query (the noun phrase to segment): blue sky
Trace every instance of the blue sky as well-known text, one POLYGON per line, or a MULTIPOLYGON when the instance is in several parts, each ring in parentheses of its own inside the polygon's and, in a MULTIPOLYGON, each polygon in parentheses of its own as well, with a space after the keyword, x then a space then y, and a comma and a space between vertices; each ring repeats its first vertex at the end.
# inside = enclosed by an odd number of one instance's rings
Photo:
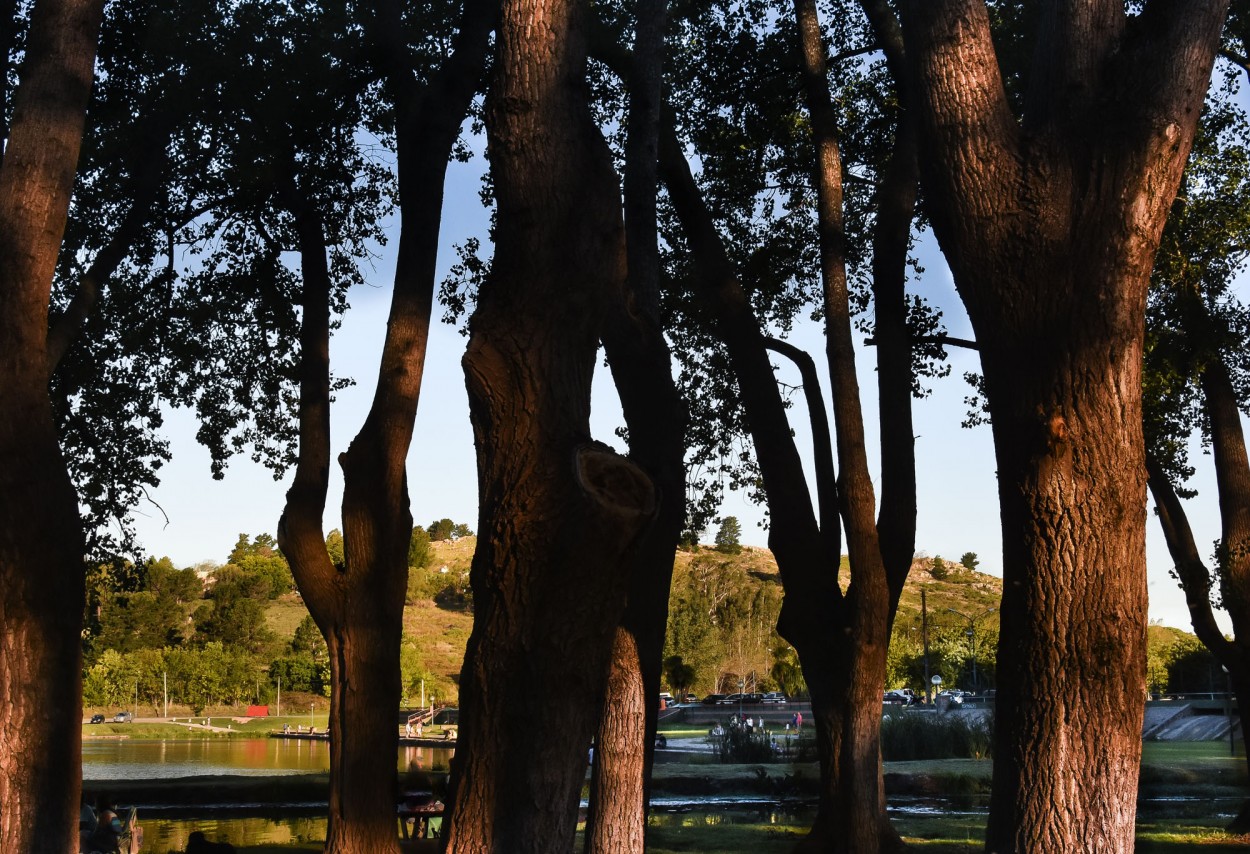
MULTIPOLYGON (((915 402, 919 505, 917 549, 956 560, 967 550, 978 553, 983 571, 1001 575, 1001 549, 992 442, 989 426, 961 429, 966 412, 964 372, 980 370, 976 353, 954 347, 950 352, 951 376, 934 384, 932 396, 915 402)), ((175 410, 166 415, 173 456, 151 498, 160 506, 139 507, 139 535, 148 554, 171 557, 178 567, 225 559, 239 534, 275 533, 287 485, 245 457, 233 459, 222 482, 210 479, 208 454, 194 441, 196 425, 193 414, 175 410)), ((420 525, 445 516, 477 528, 476 469, 460 358, 467 340, 454 328, 436 322, 431 336, 423 392, 408 463, 413 519, 420 525)), ((352 307, 331 344, 334 372, 355 378, 358 384, 339 393, 332 415, 334 456, 345 449, 358 430, 370 403, 390 299, 393 244, 381 257, 367 285, 349 295, 352 307)), ((449 175, 440 264, 445 271, 453 258, 451 244, 485 232, 486 216, 477 198, 480 157, 467 164, 453 164, 449 175)), ((1166 624, 1189 628, 1183 596, 1168 574, 1172 564, 1152 513, 1147 521, 1150 616, 1166 624)), ((918 290, 943 310, 949 332, 956 337, 973 337, 945 264, 928 236, 919 249, 925 273, 918 290)), ((1191 519, 1199 544, 1209 544, 1220 534, 1209 457, 1196 452, 1198 498, 1190 502, 1191 519)), ((595 385, 591 427, 597 439, 624 450, 612 432, 619 422, 619 406, 607 372, 601 369, 595 385)), ((860 350, 858 365, 873 470, 875 475, 877 418, 873 351, 860 350)), ((763 546, 766 539, 761 510, 740 495, 729 493, 721 513, 741 519, 744 543, 763 546)), ((818 356, 823 350, 822 332, 814 323, 798 325, 791 340, 818 356)), ((325 529, 337 527, 342 485, 339 469, 334 465, 325 529)), ((798 404, 791 420, 802 447, 810 450, 810 438, 798 404)), ((782 377, 797 385, 797 375, 783 365, 782 377)))

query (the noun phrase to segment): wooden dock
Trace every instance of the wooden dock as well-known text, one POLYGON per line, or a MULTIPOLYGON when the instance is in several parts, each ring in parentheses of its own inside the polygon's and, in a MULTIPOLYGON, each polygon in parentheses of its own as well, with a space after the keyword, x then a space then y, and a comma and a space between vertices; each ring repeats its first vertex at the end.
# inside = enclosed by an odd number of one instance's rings
MULTIPOLYGON (((457 739, 438 736, 408 737, 401 734, 398 739, 400 746, 451 749, 456 749, 457 739)), ((323 730, 312 733, 305 731, 273 731, 268 734, 270 738, 290 740, 315 741, 329 741, 329 733, 323 730)))

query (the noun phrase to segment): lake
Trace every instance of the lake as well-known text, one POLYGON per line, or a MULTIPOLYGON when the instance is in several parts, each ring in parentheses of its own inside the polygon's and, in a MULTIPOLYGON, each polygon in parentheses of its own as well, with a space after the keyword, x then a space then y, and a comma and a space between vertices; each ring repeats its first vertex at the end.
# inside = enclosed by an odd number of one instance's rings
MULTIPOLYGON (((138 780, 224 775, 267 776, 324 772, 329 770, 329 751, 327 742, 276 738, 208 738, 180 740, 88 739, 83 742, 83 776, 85 781, 138 780)), ((448 769, 452 752, 448 749, 404 746, 398 750, 397 768, 401 771, 425 771, 444 772, 448 769)))

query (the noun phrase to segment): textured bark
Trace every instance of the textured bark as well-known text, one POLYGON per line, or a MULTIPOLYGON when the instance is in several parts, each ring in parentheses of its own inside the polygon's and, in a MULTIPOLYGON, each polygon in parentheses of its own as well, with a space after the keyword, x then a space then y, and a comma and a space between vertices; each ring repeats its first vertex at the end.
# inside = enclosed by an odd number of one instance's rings
POLYGON ((1004 546, 1004 582, 1000 666, 988 850, 1003 852, 1078 850, 1132 851, 1144 698, 1146 607, 1144 536, 1145 475, 1141 419, 1141 362, 1146 288, 1163 223, 1188 154, 1227 3, 1151 4, 1134 20, 1115 2, 1055 3, 1043 11, 1023 120, 1017 123, 1003 86, 984 4, 970 0, 911 1, 902 6, 911 84, 927 152, 921 166, 934 226, 977 334, 994 432, 1004 546))
MULTIPOLYGON (((395 823, 397 731, 393 715, 400 702, 399 651, 407 576, 407 554, 412 528, 405 467, 420 391, 432 303, 446 164, 482 70, 496 6, 488 0, 471 0, 465 5, 453 52, 425 86, 417 86, 405 61, 399 5, 391 0, 379 0, 372 35, 379 45, 389 93, 396 103, 398 177, 403 206, 394 290, 375 395, 364 425, 340 460, 345 482, 342 512, 345 561, 340 568, 329 562, 322 525, 329 466, 329 399, 328 328, 323 324, 321 296, 316 296, 316 330, 306 315, 301 407, 300 461, 279 529, 279 539, 310 611, 326 639, 331 659, 331 762, 327 851, 366 854, 399 850, 395 823)), ((313 226, 307 216, 300 221, 306 287, 325 274, 325 249, 309 239, 313 226)))
POLYGON ((651 751, 645 750, 648 727, 647 707, 658 705, 651 699, 659 692, 649 692, 644 684, 640 655, 633 633, 619 626, 614 637, 604 709, 596 734, 591 787, 591 814, 586 831, 586 850, 600 854, 627 854, 645 849, 645 815, 644 784, 646 757, 651 751))
POLYGON ((84 123, 102 6, 101 0, 43 0, 34 7, 0 180, 0 408, 0 583, 6 593, 0 603, 0 833, 6 848, 26 852, 63 852, 77 849, 76 817, 80 792, 81 616, 84 603, 83 536, 76 499, 59 446, 47 386, 48 309, 53 272, 65 226, 84 123))
POLYGON ((448 852, 565 852, 572 847, 588 746, 603 702, 611 645, 625 605, 632 546, 652 519, 655 491, 644 471, 589 439, 590 385, 606 304, 625 284, 625 259, 618 184, 607 147, 588 111, 585 80, 584 7, 572 0, 505 2, 497 38, 496 74, 487 98, 486 119, 498 213, 495 254, 490 275, 480 291, 464 363, 478 457, 480 534, 471 572, 476 614, 462 672, 460 745, 453 760, 448 852))
POLYGON ((632 69, 629 78, 630 105, 624 186, 628 273, 625 290, 610 301, 601 339, 613 374, 629 435, 630 458, 648 474, 654 484, 658 503, 655 520, 647 530, 634 557, 626 610, 614 641, 609 679, 596 744, 586 838, 586 850, 612 854, 641 854, 645 846, 645 815, 658 714, 655 698, 659 693, 674 551, 685 516, 684 440, 685 412, 672 377, 671 361, 660 318, 658 233, 656 210, 665 0, 647 0, 638 5, 632 69))
POLYGON ((893 607, 875 519, 876 500, 868 465, 853 342, 846 265, 841 158, 837 122, 830 95, 824 45, 815 0, 795 0, 803 83, 816 155, 812 170, 817 190, 818 228, 826 326, 826 344, 839 465, 838 506, 846 538, 851 580, 847 593, 848 647, 843 654, 839 723, 842 729, 829 800, 834 808, 818 817, 812 835, 828 837, 832 845, 822 841, 822 847, 872 854, 889 828, 880 763, 880 728, 882 697, 893 607))

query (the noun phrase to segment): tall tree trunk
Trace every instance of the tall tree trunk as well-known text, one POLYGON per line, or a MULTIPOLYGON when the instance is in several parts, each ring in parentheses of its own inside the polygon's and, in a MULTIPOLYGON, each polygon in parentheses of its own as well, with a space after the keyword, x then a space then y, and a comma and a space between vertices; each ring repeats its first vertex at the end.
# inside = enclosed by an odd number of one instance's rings
POLYGON ((6 592, 0 604, 0 781, 0 837, 10 849, 28 852, 62 852, 76 849, 76 817, 81 786, 81 623, 84 600, 83 534, 75 495, 60 448, 47 387, 48 312, 53 271, 64 231, 83 130, 103 0, 40 0, 34 7, 0 178, 0 387, 0 584, 6 592))
POLYGON ((836 790, 830 793, 834 807, 827 825, 817 820, 814 835, 838 840, 831 848, 872 854, 889 834, 880 761, 880 720, 893 605, 875 520, 876 500, 868 465, 852 334, 843 215, 842 167, 836 116, 830 95, 824 45, 815 0, 795 0, 803 83, 811 122, 815 156, 813 173, 817 189, 818 227, 826 325, 826 343, 840 472, 838 493, 839 509, 846 535, 851 581, 848 591, 848 631, 845 642, 840 722, 843 729, 840 754, 836 756, 836 790))
POLYGON ((454 758, 449 852, 545 852, 571 849, 589 742, 603 701, 611 646, 625 603, 632 547, 651 520, 655 504, 654 490, 645 472, 589 438, 590 396, 595 354, 607 300, 624 287, 625 257, 617 178, 586 101, 584 7, 572 0, 510 0, 504 4, 498 36, 495 77, 487 99, 487 129, 498 209, 495 256, 490 276, 481 288, 464 363, 478 455, 480 516, 478 545, 471 573, 476 613, 462 674, 460 745, 454 758))
MULTIPOLYGON (((396 103, 399 183, 403 206, 394 291, 374 401, 360 431, 340 460, 345 482, 343 504, 344 566, 333 566, 326 553, 322 526, 329 461, 328 362, 322 363, 321 331, 307 343, 316 366, 306 364, 301 403, 301 459, 280 528, 280 538, 308 607, 327 641, 331 662, 331 762, 327 851, 366 853, 399 850, 395 823, 397 730, 393 718, 400 701, 399 652, 407 577, 407 554, 412 530, 405 465, 419 398, 432 304, 445 171, 451 150, 482 70, 496 5, 488 0, 470 0, 465 5, 451 55, 426 85, 418 87, 405 60, 400 11, 394 0, 379 0, 371 35, 379 45, 389 93, 396 103)), ((306 260, 326 254, 309 245, 306 260)))
MULTIPOLYGON (((1239 720, 1244 739, 1250 717, 1250 612, 1250 465, 1236 392, 1221 356, 1217 352, 1204 366, 1200 380, 1211 429, 1211 439, 1221 517, 1220 565, 1216 568, 1223 603, 1232 621, 1234 639, 1227 639, 1215 621, 1211 601, 1212 574, 1202 560, 1184 508, 1164 469, 1148 456, 1149 485, 1168 547, 1182 584, 1195 633, 1227 672, 1237 700, 1239 720)), ((1230 832, 1244 833, 1250 831, 1250 799, 1229 827, 1230 832)), ((1186 332, 1197 337, 1202 334, 1192 329, 1186 332)))
POLYGON ((995 440, 1004 549, 1004 585, 999 680, 988 851, 1132 850, 1145 678, 1145 481, 1141 413, 1141 367, 1146 289, 1162 226, 1189 152, 1227 3, 1150 4, 1132 21, 1118 2, 1057 3, 1043 10, 1023 121, 1016 121, 1002 81, 985 4, 971 0, 910 0, 902 5, 913 94, 928 152, 921 165, 936 231, 978 337, 995 440))
POLYGON ((672 377, 671 357, 664 338, 660 313, 659 261, 656 204, 658 184, 658 134, 662 92, 663 40, 666 0, 648 0, 638 5, 632 70, 629 77, 630 105, 626 159, 624 214, 627 236, 627 289, 611 300, 602 337, 629 430, 630 459, 642 468, 654 483, 658 500, 657 517, 644 536, 634 560, 625 614, 614 638, 610 674, 596 742, 586 840, 586 850, 603 854, 641 854, 645 846, 645 814, 657 723, 663 649, 674 553, 685 515, 684 468, 684 408, 672 377))
MULTIPOLYGON (((838 585, 840 529, 831 442, 819 394, 814 365, 806 354, 791 348, 779 348, 800 365, 813 422, 819 523, 766 348, 780 346, 764 338, 745 291, 739 283, 671 128, 665 128, 660 144, 661 172, 699 268, 700 287, 716 312, 717 334, 725 344, 736 376, 765 486, 771 518, 769 545, 776 557, 785 592, 777 630, 796 649, 811 697, 821 774, 820 814, 835 813, 846 724, 850 661, 841 636, 848 620, 846 602, 838 585)), ((822 827, 813 845, 833 844, 822 827)))

